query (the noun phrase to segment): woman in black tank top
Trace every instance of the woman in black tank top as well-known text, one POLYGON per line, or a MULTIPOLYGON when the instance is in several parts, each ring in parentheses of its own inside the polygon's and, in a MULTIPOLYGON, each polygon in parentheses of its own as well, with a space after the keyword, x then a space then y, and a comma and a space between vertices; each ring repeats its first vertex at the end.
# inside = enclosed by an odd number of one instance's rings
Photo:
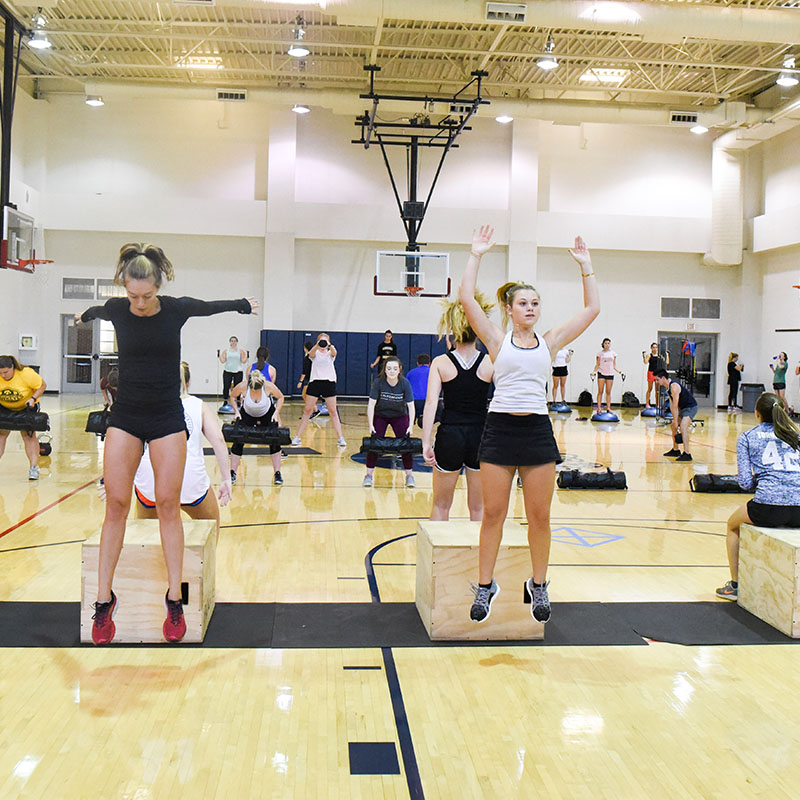
MULTIPOLYGON (((427 463, 433 467, 433 503, 430 520, 447 520, 459 475, 464 468, 467 487, 467 501, 471 520, 481 520, 483 511, 483 504, 479 473, 479 447, 487 410, 488 396, 493 372, 492 361, 476 348, 477 337, 467 321, 462 305, 457 301, 446 304, 438 327, 440 339, 449 331, 454 345, 452 350, 433 359, 429 373, 427 394, 423 416, 423 454, 427 463), (444 395, 444 412, 437 432, 435 449, 432 443, 432 434, 440 393, 444 395)), ((493 308, 479 293, 476 297, 485 313, 493 308)))

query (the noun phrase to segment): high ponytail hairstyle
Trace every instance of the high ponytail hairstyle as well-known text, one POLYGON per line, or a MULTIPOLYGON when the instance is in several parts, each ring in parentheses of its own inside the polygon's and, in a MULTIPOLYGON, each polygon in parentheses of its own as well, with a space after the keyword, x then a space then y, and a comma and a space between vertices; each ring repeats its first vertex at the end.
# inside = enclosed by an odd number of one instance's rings
POLYGON ((263 346, 257 348, 256 355, 256 365, 255 369, 263 373, 265 367, 268 361, 269 357, 269 352, 267 348, 263 346))
POLYGON ((501 313, 502 323, 503 329, 507 328, 509 317, 508 313, 506 309, 512 305, 517 292, 521 290, 532 290, 539 296, 538 292, 532 285, 522 282, 516 281, 512 281, 506 283, 499 287, 496 294, 501 313))
POLYGON ((190 371, 188 363, 182 360, 180 366, 181 390, 181 397, 184 397, 188 395, 188 387, 190 380, 190 371))
POLYGON ((738 353, 732 352, 730 352, 728 359, 728 363, 735 361, 738 357, 738 353))
MULTIPOLYGON (((463 307, 459 300, 449 302, 445 300, 441 302, 443 310, 437 329, 440 341, 446 334, 451 333, 456 344, 467 344, 476 341, 477 336, 469 324, 463 307)), ((481 292, 476 291, 474 296, 482 311, 487 315, 494 307, 481 292)))
POLYGON ((789 416, 781 399, 776 395, 770 392, 765 392, 760 395, 756 402, 756 409, 763 423, 772 424, 776 437, 787 444, 795 450, 800 450, 800 430, 789 416))
POLYGON ((254 368, 250 373, 248 381, 248 384, 251 389, 260 389, 264 387, 267 382, 267 379, 262 372, 254 368))
POLYGON ((162 284, 163 280, 174 280, 174 271, 171 263, 164 253, 162 249, 153 245, 140 243, 127 243, 121 248, 114 278, 116 284, 124 286, 128 280, 143 280, 152 279, 158 289, 162 284))
POLYGON ((0 369, 7 369, 12 368, 18 371, 22 371, 23 367, 17 359, 12 355, 0 355, 0 369))

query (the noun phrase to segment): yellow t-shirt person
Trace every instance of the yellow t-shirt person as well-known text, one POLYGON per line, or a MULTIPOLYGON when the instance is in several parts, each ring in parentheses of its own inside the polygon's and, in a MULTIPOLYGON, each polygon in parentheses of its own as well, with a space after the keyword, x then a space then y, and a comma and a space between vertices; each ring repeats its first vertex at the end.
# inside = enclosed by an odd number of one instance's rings
POLYGON ((5 380, 0 375, 0 405, 9 410, 22 410, 35 391, 42 385, 43 381, 39 374, 30 367, 23 367, 22 370, 15 370, 11 380, 5 380))

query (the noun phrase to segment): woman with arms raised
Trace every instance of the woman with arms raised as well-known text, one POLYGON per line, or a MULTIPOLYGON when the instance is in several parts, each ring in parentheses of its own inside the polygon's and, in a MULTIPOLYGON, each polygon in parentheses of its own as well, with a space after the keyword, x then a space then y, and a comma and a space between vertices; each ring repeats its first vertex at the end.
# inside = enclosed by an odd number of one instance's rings
POLYGON ((484 508, 480 534, 478 584, 473 586, 475 598, 469 615, 476 623, 487 619, 499 588, 493 577, 515 470, 520 474, 527 519, 532 575, 527 584, 534 620, 547 623, 551 613, 546 581, 550 544, 550 508, 555 480, 555 465, 560 458, 548 414, 546 389, 553 354, 584 332, 599 313, 599 297, 589 251, 578 236, 570 253, 581 268, 584 308, 572 318, 540 335, 534 329, 540 315, 541 305, 538 292, 530 284, 511 282, 499 287, 497 295, 504 322, 512 321, 512 329, 507 333, 490 320, 475 298, 477 274, 481 258, 491 247, 493 228, 483 225, 473 236, 471 252, 460 287, 459 298, 471 327, 486 346, 494 365, 495 392, 490 404, 480 450, 480 471, 484 508))

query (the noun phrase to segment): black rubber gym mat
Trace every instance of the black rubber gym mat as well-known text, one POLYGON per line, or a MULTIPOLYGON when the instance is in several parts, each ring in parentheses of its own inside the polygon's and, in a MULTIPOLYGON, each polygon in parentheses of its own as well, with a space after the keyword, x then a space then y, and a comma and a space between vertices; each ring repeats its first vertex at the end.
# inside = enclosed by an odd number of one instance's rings
MULTIPOLYGON (((545 641, 474 641, 430 642, 413 603, 341 603, 297 604, 217 603, 203 644, 155 645, 115 645, 119 647, 169 647, 318 649, 322 648, 520 646, 598 646, 647 645, 645 638, 685 645, 725 645, 788 644, 800 641, 785 636, 732 603, 700 602, 690 603, 558 603, 553 606, 553 619, 547 624, 545 641)), ((79 647, 79 603, 1 602, 0 607, 0 647, 79 647)))
MULTIPOLYGON (((308 447, 294 447, 286 445, 281 449, 290 455, 320 455, 320 452, 308 447)), ((247 445, 244 454, 249 455, 270 455, 270 451, 268 447, 263 447, 251 445, 247 445)), ((214 452, 212 448, 203 448, 204 455, 213 456, 214 452)))

